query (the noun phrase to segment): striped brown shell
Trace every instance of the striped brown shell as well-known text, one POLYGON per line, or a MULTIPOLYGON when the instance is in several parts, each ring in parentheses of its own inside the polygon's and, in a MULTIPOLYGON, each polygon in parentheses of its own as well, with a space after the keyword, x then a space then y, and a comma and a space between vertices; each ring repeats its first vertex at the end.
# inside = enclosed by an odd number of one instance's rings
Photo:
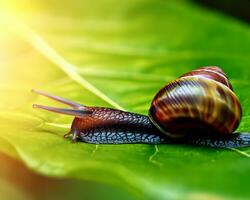
POLYGON ((149 116, 151 120, 158 128, 162 132, 169 136, 177 138, 182 137, 189 133, 196 134, 231 134, 238 127, 242 114, 242 109, 238 99, 234 93, 231 85, 225 73, 218 67, 213 66, 211 67, 203 67, 187 73, 163 87, 156 95, 153 100, 149 112, 149 116))

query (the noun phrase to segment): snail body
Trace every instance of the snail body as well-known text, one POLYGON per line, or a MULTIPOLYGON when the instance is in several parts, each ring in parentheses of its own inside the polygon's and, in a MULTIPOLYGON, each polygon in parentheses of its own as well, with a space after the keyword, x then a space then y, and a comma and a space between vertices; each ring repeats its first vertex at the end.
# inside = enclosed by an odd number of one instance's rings
POLYGON ((39 105, 33 105, 34 108, 39 108, 51 111, 75 116, 70 131, 65 137, 72 135, 72 141, 80 140, 84 142, 98 144, 146 143, 151 144, 156 144, 177 143, 208 146, 213 147, 237 147, 250 146, 250 135, 246 134, 232 134, 238 127, 242 114, 242 109, 238 99, 234 93, 232 87, 225 74, 219 67, 203 67, 185 74, 165 86, 157 93, 152 102, 149 112, 149 116, 109 108, 85 106, 41 91, 33 90, 35 92, 66 104, 74 109, 67 109, 57 108, 39 105))

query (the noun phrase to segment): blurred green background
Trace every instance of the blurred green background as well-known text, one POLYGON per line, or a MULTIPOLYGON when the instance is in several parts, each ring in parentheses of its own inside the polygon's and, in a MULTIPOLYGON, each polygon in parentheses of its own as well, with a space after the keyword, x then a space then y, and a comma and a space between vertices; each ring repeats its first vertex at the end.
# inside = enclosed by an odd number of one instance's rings
MULTIPOLYGON (((142 0, 128 2, 110 1, 12 1, 1 1, 0 12, 1 31, 0 37, 1 107, 3 111, 14 109, 22 110, 21 105, 30 106, 28 89, 34 87, 43 87, 45 83, 58 78, 64 73, 45 68, 49 62, 40 58, 41 54, 58 64, 66 65, 49 49, 44 47, 41 41, 29 32, 29 28, 33 29, 47 41, 71 63, 76 63, 83 67, 78 71, 81 75, 85 75, 95 84, 101 88, 103 84, 98 77, 105 78, 103 91, 117 101, 124 108, 142 113, 146 113, 150 99, 159 86, 197 65, 217 64, 222 65, 233 79, 233 83, 245 107, 249 105, 248 96, 249 84, 248 80, 250 75, 247 68, 249 63, 249 40, 238 42, 239 38, 249 39, 249 1, 245 0, 231 1, 180 0, 174 2, 160 0, 156 1, 142 0), (144 91, 139 94, 136 104, 130 103, 132 97, 128 93, 120 95, 120 88, 113 88, 114 83, 110 82, 110 73, 113 80, 117 74, 119 80, 123 81, 128 90, 133 88, 126 82, 129 76, 144 91), (164 74, 161 69, 165 66, 172 66, 163 70, 167 76, 158 81, 157 76, 164 74), (31 47, 40 51, 39 56, 30 50, 31 47), (142 70, 148 74, 147 79, 139 74, 142 70), (21 40, 31 40, 29 46, 21 40), (238 69, 233 68, 242 59, 238 69), (82 15, 91 20, 81 20, 82 15), (45 74, 53 74, 48 78, 45 74), (15 83, 13 88, 9 83, 15 83), (203 59, 204 54, 209 57, 203 59), (20 93, 26 91, 25 96, 20 93), (227 61, 229 56, 231 60, 227 61), (185 62, 187 67, 183 66, 185 62)), ((133 199, 155 198, 125 187, 115 181, 97 180, 91 177, 82 179, 60 176, 46 176, 44 168, 36 170, 32 164, 24 162, 11 153, 10 147, 4 141, 0 140, 0 199, 12 200, 33 199, 133 199)), ((48 90, 55 88, 65 82, 68 85, 55 91, 63 96, 67 95, 78 100, 83 99, 88 105, 109 105, 116 106, 112 102, 102 101, 106 98, 95 99, 87 90, 84 94, 75 95, 82 89, 65 79, 44 87, 48 90)), ((211 194, 196 193, 191 195, 186 199, 236 199, 238 194, 239 199, 247 199, 249 194, 243 190, 249 186, 246 180, 242 178, 242 190, 230 193, 230 186, 223 188, 221 193, 212 187, 211 194)), ((237 172, 241 177, 249 168, 249 161, 239 158, 239 166, 246 166, 241 172, 237 172)), ((2 121, 0 136, 3 136, 11 125, 2 121)), ((186 188, 182 191, 184 196, 165 195, 170 199, 184 199, 186 192, 186 188)), ((243 130, 249 127, 247 110, 241 129, 243 130)), ((69 118, 59 118, 55 121, 63 125, 70 122, 69 118)), ((41 119, 53 121, 54 116, 48 116, 40 114, 41 119)), ((235 173, 234 168, 230 166, 225 174, 235 173)), ((188 153, 195 157, 198 152, 187 149, 188 153)), ((167 156, 174 160, 178 158, 178 153, 167 156)), ((199 175, 193 181, 199 185, 199 175)), ((175 174, 169 176, 170 183, 175 174)), ((71 78, 78 81, 78 77, 72 76, 71 78)), ((26 123, 31 127, 36 123, 26 123)), ((50 126, 47 131, 54 132, 50 126)), ((150 162, 158 164, 153 158, 150 162)), ((147 176, 147 167, 145 167, 145 176, 147 176)), ((210 172, 206 171, 206 175, 210 177, 210 172)), ((132 170, 137 167, 135 162, 132 170)), ((161 194, 164 188, 159 188, 161 194)), ((234 182, 232 187, 238 184, 234 182)), ((149 151, 154 152, 154 148, 149 151)), ((204 189, 202 185, 199 189, 204 189)))

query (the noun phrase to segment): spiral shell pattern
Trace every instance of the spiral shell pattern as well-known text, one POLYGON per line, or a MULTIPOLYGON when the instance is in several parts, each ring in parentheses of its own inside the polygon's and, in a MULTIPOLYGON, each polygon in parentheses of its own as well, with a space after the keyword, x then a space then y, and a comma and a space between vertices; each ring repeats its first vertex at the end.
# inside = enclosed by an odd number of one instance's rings
POLYGON ((216 133, 221 134, 231 134, 238 127, 242 114, 242 109, 238 99, 234 93, 231 85, 225 73, 218 67, 203 67, 185 74, 171 82, 161 89, 153 99, 149 112, 149 117, 159 130, 169 136, 177 138, 185 136, 187 134, 212 134, 216 133))

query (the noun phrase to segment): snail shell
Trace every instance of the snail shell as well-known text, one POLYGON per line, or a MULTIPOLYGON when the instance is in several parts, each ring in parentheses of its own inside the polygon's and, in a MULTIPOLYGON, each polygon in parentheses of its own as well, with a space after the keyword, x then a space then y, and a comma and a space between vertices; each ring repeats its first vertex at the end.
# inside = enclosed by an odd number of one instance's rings
POLYGON ((225 73, 218 67, 203 67, 185 74, 165 86, 157 93, 152 102, 149 112, 150 119, 159 130, 170 137, 178 138, 183 137, 190 133, 195 134, 231 134, 238 127, 242 114, 242 109, 238 99, 234 93, 231 85, 225 73))

